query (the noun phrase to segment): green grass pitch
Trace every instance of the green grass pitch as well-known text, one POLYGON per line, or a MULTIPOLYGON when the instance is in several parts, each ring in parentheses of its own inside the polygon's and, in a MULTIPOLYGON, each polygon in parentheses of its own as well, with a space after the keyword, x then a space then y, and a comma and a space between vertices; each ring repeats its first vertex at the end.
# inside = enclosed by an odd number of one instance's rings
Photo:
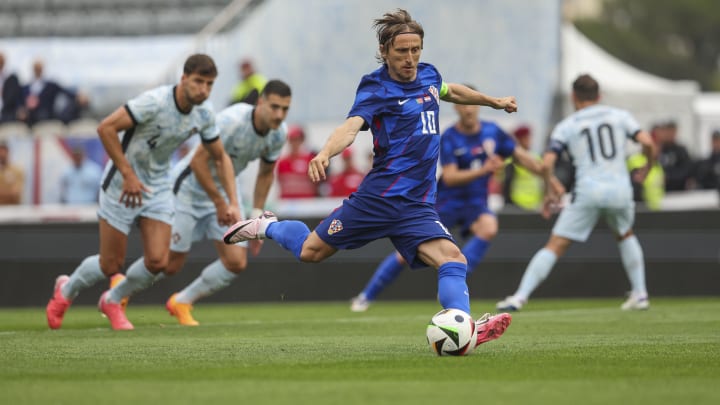
MULTIPOLYGON (((626 313, 619 310, 620 299, 566 300, 533 300, 525 311, 514 314, 512 325, 501 339, 485 344, 469 356, 458 358, 434 356, 425 343, 424 330, 428 319, 440 309, 436 302, 378 302, 363 314, 351 313, 345 302, 213 305, 201 303, 194 312, 202 326, 191 328, 177 326, 162 306, 129 306, 128 315, 137 328, 130 332, 113 332, 93 307, 74 307, 67 313, 64 328, 55 332, 47 329, 42 308, 0 309, 0 404, 345 404, 720 404, 720 298, 653 298, 650 311, 626 313)), ((473 301, 475 315, 492 308, 492 301, 473 301)))

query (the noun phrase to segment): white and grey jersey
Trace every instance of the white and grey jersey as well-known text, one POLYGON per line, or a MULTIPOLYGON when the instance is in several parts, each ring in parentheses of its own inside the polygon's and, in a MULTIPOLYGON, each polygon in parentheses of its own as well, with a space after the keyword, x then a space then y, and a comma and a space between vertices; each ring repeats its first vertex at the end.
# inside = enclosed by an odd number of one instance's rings
POLYGON ((638 123, 627 111, 607 106, 596 104, 577 111, 563 120, 556 126, 551 135, 550 149, 557 151, 566 149, 572 158, 576 171, 575 196, 606 206, 619 206, 632 199, 632 187, 626 163, 627 154, 626 147, 626 139, 635 141, 635 137, 640 130, 638 123))
MULTIPOLYGON (((271 130, 265 134, 258 133, 253 124, 253 118, 254 106, 242 102, 231 106, 218 113, 216 117, 216 125, 219 131, 226 152, 231 158, 236 179, 251 161, 260 158, 269 163, 277 161, 279 157, 287 136, 287 127, 284 122, 277 129, 271 130)), ((178 200, 184 207, 205 208, 214 208, 214 205, 190 169, 190 162, 194 154, 194 150, 179 162, 173 172, 176 176, 174 190, 178 200)), ((208 164, 217 188, 226 199, 225 191, 221 184, 214 165, 208 164)))
MULTIPOLYGON (((125 106, 135 125, 120 135, 122 149, 139 180, 150 189, 150 193, 143 192, 144 201, 156 193, 171 189, 172 183, 169 171, 172 154, 183 142, 195 134, 199 134, 203 142, 212 142, 219 137, 215 124, 215 116, 209 101, 195 107, 187 114, 180 111, 175 98, 174 86, 162 86, 143 93, 127 102, 125 106)), ((102 189, 110 197, 119 199, 122 191, 123 179, 111 159, 106 166, 103 177, 102 189)))

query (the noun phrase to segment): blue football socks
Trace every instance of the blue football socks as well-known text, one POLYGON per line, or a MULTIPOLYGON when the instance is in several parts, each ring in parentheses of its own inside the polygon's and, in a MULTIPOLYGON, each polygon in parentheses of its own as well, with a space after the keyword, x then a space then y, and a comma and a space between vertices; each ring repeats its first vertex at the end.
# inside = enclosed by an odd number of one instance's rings
POLYGON ((438 296, 441 306, 445 309, 458 309, 470 314, 470 300, 468 288, 466 283, 467 267, 464 263, 454 262, 448 262, 438 267, 438 296))
POLYGON ((464 246, 462 249, 462 253, 463 253, 467 260, 467 268, 468 274, 472 273, 477 265, 481 262, 485 255, 490 243, 483 239, 473 236, 464 246))
POLYGON ((282 221, 274 222, 269 224, 265 232, 267 237, 274 240, 284 248, 292 253, 296 258, 300 259, 300 256, 304 242, 311 231, 303 222, 294 220, 284 220, 282 221))
POLYGON ((385 287, 391 284, 401 272, 405 264, 399 261, 396 252, 393 252, 385 258, 378 267, 372 277, 363 291, 366 299, 370 301, 374 300, 379 293, 383 291, 385 287))

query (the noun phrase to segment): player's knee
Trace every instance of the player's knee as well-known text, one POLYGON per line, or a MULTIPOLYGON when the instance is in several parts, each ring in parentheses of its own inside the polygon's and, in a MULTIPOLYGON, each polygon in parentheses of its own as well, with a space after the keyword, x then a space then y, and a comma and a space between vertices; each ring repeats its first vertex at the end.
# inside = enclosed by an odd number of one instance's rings
POLYGON ((152 257, 150 258, 145 258, 145 265, 148 270, 152 273, 156 274, 160 272, 165 272, 168 267, 168 261, 167 257, 152 257))
POLYGON ((100 267, 103 273, 107 276, 111 276, 120 272, 124 264, 124 260, 121 258, 112 257, 110 258, 103 257, 101 256, 99 260, 100 267))
POLYGON ((319 251, 315 250, 307 249, 303 249, 300 254, 300 261, 308 263, 316 263, 321 262, 324 258, 319 251))
POLYGON ((247 259, 236 259, 228 261, 224 264, 224 265, 228 271, 237 274, 243 272, 247 267, 247 259))
POLYGON ((457 248, 447 253, 446 257, 446 261, 453 262, 457 262, 465 264, 467 264, 467 260, 466 258, 459 248, 457 248))
POLYGON ((163 273, 167 276, 173 276, 180 272, 181 268, 181 266, 173 265, 173 263, 169 263, 165 268, 163 273))
POLYGON ((489 241, 495 238, 498 232, 498 228, 490 228, 488 229, 482 230, 476 234, 477 237, 486 241, 489 241))
POLYGON ((633 230, 631 229, 625 233, 621 235, 618 235, 617 238, 618 241, 621 242, 630 237, 633 235, 633 230))

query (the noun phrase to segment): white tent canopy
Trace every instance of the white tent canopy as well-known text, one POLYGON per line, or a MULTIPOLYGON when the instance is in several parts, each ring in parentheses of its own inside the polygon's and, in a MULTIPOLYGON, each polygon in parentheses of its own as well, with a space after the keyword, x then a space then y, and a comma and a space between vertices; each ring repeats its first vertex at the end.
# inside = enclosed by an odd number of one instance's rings
POLYGON ((616 92, 661 94, 674 95, 693 95, 699 93, 699 86, 697 82, 688 80, 675 81, 662 78, 640 70, 629 65, 612 56, 594 43, 577 30, 572 24, 564 24, 562 31, 562 48, 563 52, 562 65, 563 75, 562 85, 564 89, 569 89, 573 81, 579 74, 590 73, 600 82, 605 90, 616 92))

